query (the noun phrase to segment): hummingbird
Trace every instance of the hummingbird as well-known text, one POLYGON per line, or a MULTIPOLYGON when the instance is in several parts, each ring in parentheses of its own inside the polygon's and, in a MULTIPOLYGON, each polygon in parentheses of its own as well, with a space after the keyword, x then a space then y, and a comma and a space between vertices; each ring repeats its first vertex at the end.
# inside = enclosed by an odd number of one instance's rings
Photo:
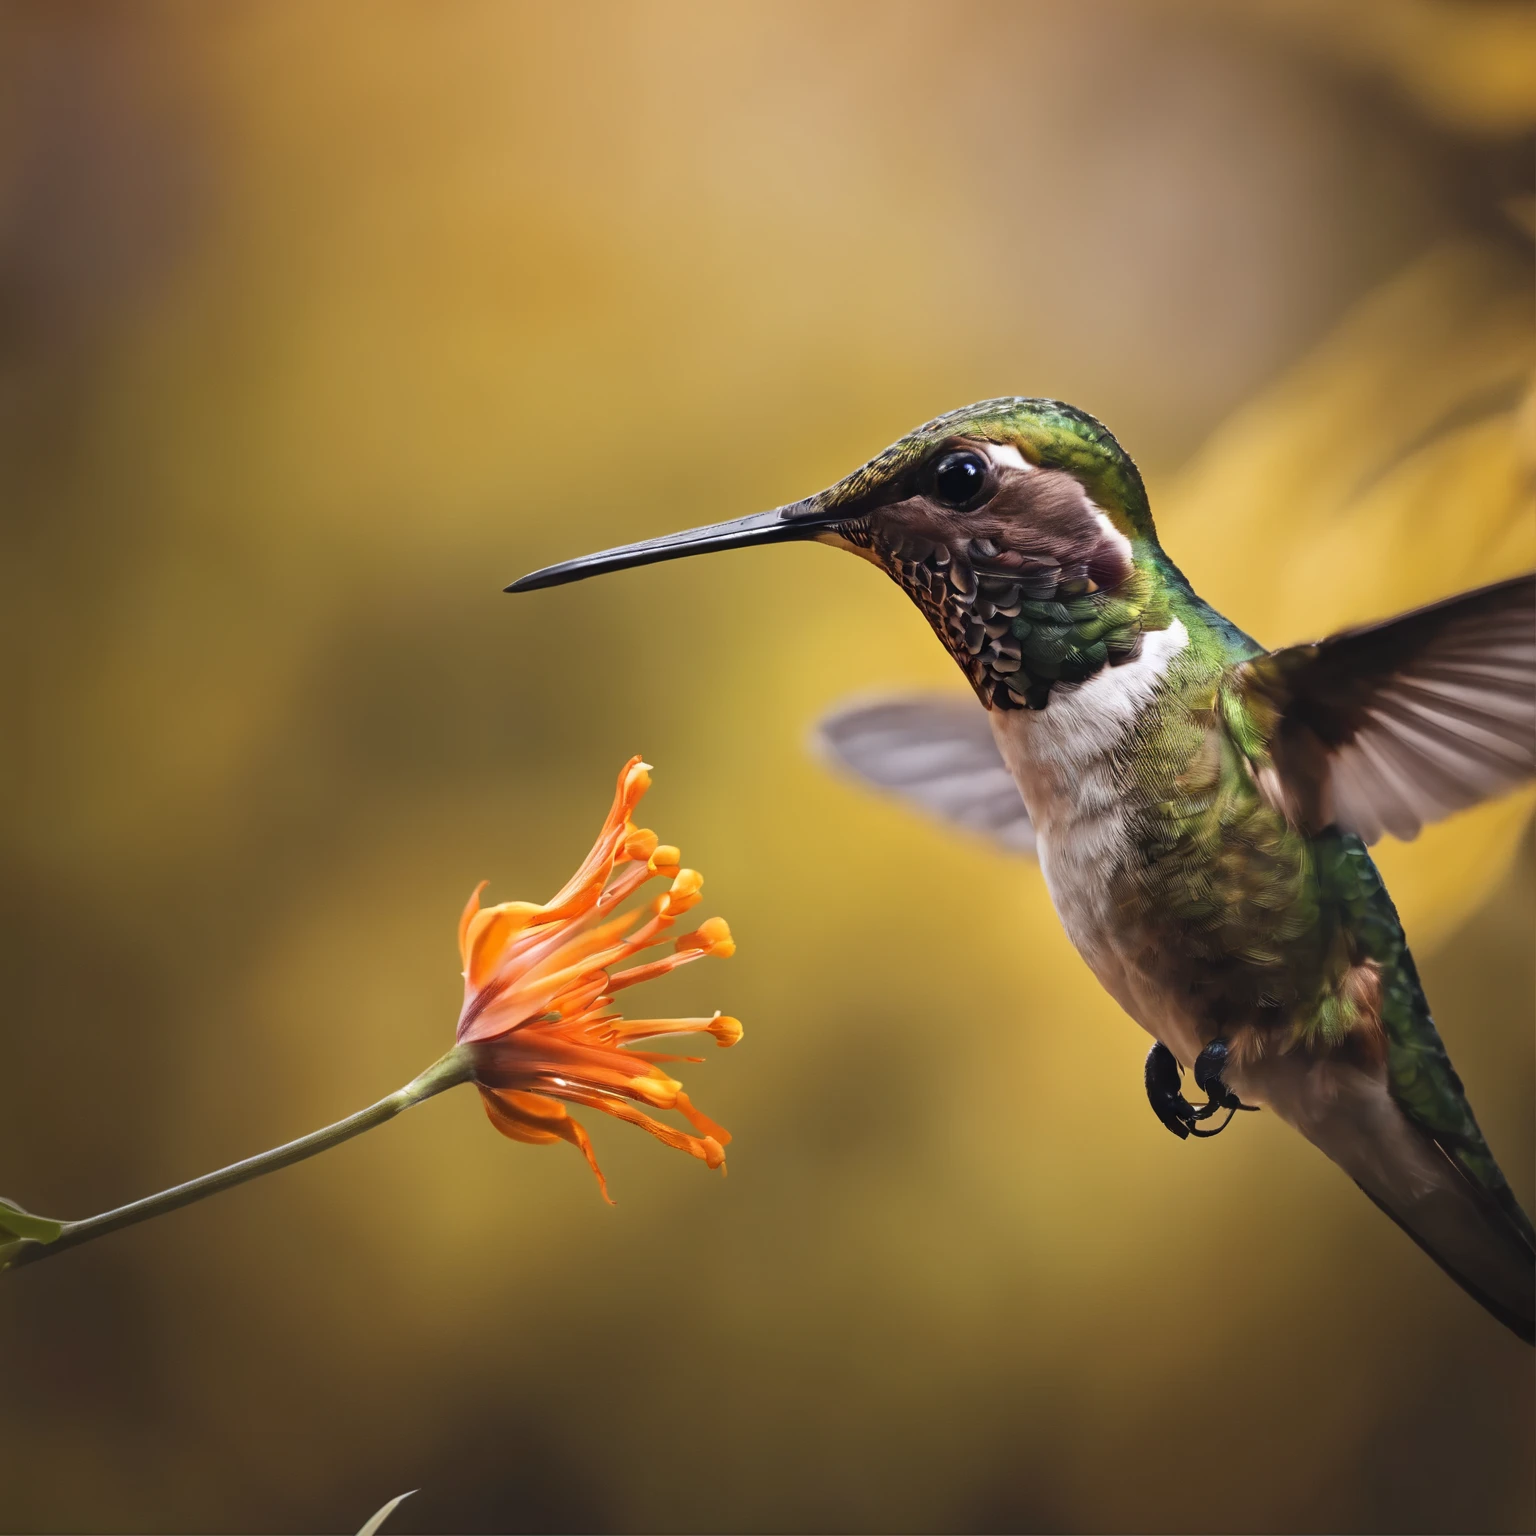
POLYGON ((981 402, 928 421, 822 492, 773 510, 608 550, 537 570, 506 589, 518 593, 704 552, 808 539, 876 564, 909 595, 975 694, 919 695, 845 707, 821 726, 824 749, 859 777, 1015 850, 1033 851, 1067 935, 1110 996, 1155 1040, 1143 1065, 1146 1093, 1157 1120, 1178 1138, 1214 1136, 1241 1111, 1267 1108, 1317 1146, 1473 1298, 1528 1343, 1536 1342, 1536 1233, 1489 1148, 1436 1028, 1396 911, 1366 847, 1386 833, 1410 839, 1425 825, 1536 777, 1536 575, 1521 576, 1311 643, 1268 651, 1198 596, 1159 542, 1140 471, 1104 425, 1083 411, 1054 399, 1011 397, 981 402), (1204 1100, 1185 1097, 1186 1071, 1204 1100))

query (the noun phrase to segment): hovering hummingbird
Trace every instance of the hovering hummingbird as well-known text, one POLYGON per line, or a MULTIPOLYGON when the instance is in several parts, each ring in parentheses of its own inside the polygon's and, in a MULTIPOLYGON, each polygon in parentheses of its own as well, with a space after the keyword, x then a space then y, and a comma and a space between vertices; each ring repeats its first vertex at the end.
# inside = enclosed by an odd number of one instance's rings
POLYGON ((1086 413, 1051 399, 1007 398, 979 403, 926 423, 824 492, 775 510, 610 550, 535 571, 507 590, 521 592, 687 555, 797 539, 832 544, 881 567, 911 596, 967 679, 977 698, 920 696, 849 708, 823 723, 826 749, 863 778, 1015 849, 1034 849, 1064 929, 1108 993, 1156 1040, 1145 1062, 1146 1091, 1158 1120, 1178 1137, 1215 1135, 1240 1110, 1268 1107, 1322 1150, 1465 1290, 1528 1343, 1536 1338, 1536 1235, 1485 1141, 1434 1024, 1400 922, 1366 847, 1385 832, 1411 839, 1422 825, 1511 789, 1536 775, 1536 576, 1519 577, 1310 644, 1268 652, 1198 596, 1159 544, 1139 470, 1107 429, 1086 413), (1185 1070, 1205 1097, 1194 1105, 1181 1089, 1185 1070))

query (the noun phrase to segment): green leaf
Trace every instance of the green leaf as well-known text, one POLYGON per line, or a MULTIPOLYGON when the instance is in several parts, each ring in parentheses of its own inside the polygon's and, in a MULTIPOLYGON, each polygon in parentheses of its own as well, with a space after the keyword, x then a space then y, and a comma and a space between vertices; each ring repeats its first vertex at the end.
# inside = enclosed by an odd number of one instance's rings
POLYGON ((54 1219, 31 1214, 15 1203, 0 1197, 0 1234, 7 1234, 13 1237, 43 1243, 52 1243, 62 1234, 65 1223, 54 1219))
POLYGON ((391 1499, 376 1512, 358 1531, 357 1536, 375 1536, 389 1517, 407 1497, 417 1490, 410 1490, 391 1499))

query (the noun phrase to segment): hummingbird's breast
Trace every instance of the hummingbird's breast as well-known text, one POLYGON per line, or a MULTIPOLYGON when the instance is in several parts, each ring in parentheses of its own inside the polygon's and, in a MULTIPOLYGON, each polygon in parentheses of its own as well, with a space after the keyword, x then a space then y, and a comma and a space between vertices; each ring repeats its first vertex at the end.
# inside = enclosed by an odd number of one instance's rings
POLYGON ((1204 666, 1189 653, 1189 634, 1178 618, 1165 629, 1149 633, 1138 657, 1053 696, 1046 710, 991 713, 994 737, 1031 815, 1043 875, 1063 927, 1100 982, 1126 1012, 1189 1065, 1212 1033, 1209 1000, 1187 984, 1186 971, 1196 959, 1176 918, 1183 890, 1205 878, 1191 863, 1194 853, 1158 854, 1159 818, 1181 820, 1180 787, 1190 759, 1200 756, 1206 746, 1184 700, 1189 690, 1210 692, 1204 666), (1162 745, 1169 733, 1159 727, 1170 714, 1181 722, 1178 751, 1147 751, 1149 740, 1162 745))
POLYGON ((1148 633, 1138 657, 1054 695, 1044 710, 991 713, 994 736, 1032 818, 1043 875, 1066 932, 1104 987, 1127 1012, 1188 1065, 1215 1034, 1247 1029, 1258 1039, 1294 1040, 1347 998, 1357 957, 1345 914, 1319 874, 1317 849, 1260 795, 1232 742, 1216 703, 1225 663, 1208 643, 1195 642, 1177 617, 1165 629, 1148 633))

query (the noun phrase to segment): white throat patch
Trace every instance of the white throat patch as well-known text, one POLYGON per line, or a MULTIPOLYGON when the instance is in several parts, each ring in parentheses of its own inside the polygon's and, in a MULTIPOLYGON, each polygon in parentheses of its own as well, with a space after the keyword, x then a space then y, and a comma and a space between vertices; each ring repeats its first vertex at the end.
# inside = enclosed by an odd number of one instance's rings
POLYGON ((1159 1026, 1132 973, 1115 949, 1116 917, 1112 895, 1114 877, 1131 853, 1124 770, 1115 753, 1189 639, 1185 627, 1176 619, 1166 630, 1147 633, 1137 660, 1104 669, 1076 688, 1054 691, 1046 710, 989 711, 994 738, 1026 804, 1035 832, 1042 871, 1064 930, 1106 988, 1131 1015, 1161 1038, 1184 1043, 1176 1028, 1159 1026))
POLYGON ((1021 791, 1037 829, 1048 838, 1052 825, 1069 826, 1085 815, 1101 814, 1119 800, 1118 786, 1111 782, 1111 755, 1154 694, 1176 656, 1187 647, 1189 635, 1183 623, 1175 618, 1167 629, 1146 633, 1139 657, 1122 665, 1106 667, 1077 687, 1054 690, 1046 710, 991 711, 990 718, 998 746, 1021 791))

